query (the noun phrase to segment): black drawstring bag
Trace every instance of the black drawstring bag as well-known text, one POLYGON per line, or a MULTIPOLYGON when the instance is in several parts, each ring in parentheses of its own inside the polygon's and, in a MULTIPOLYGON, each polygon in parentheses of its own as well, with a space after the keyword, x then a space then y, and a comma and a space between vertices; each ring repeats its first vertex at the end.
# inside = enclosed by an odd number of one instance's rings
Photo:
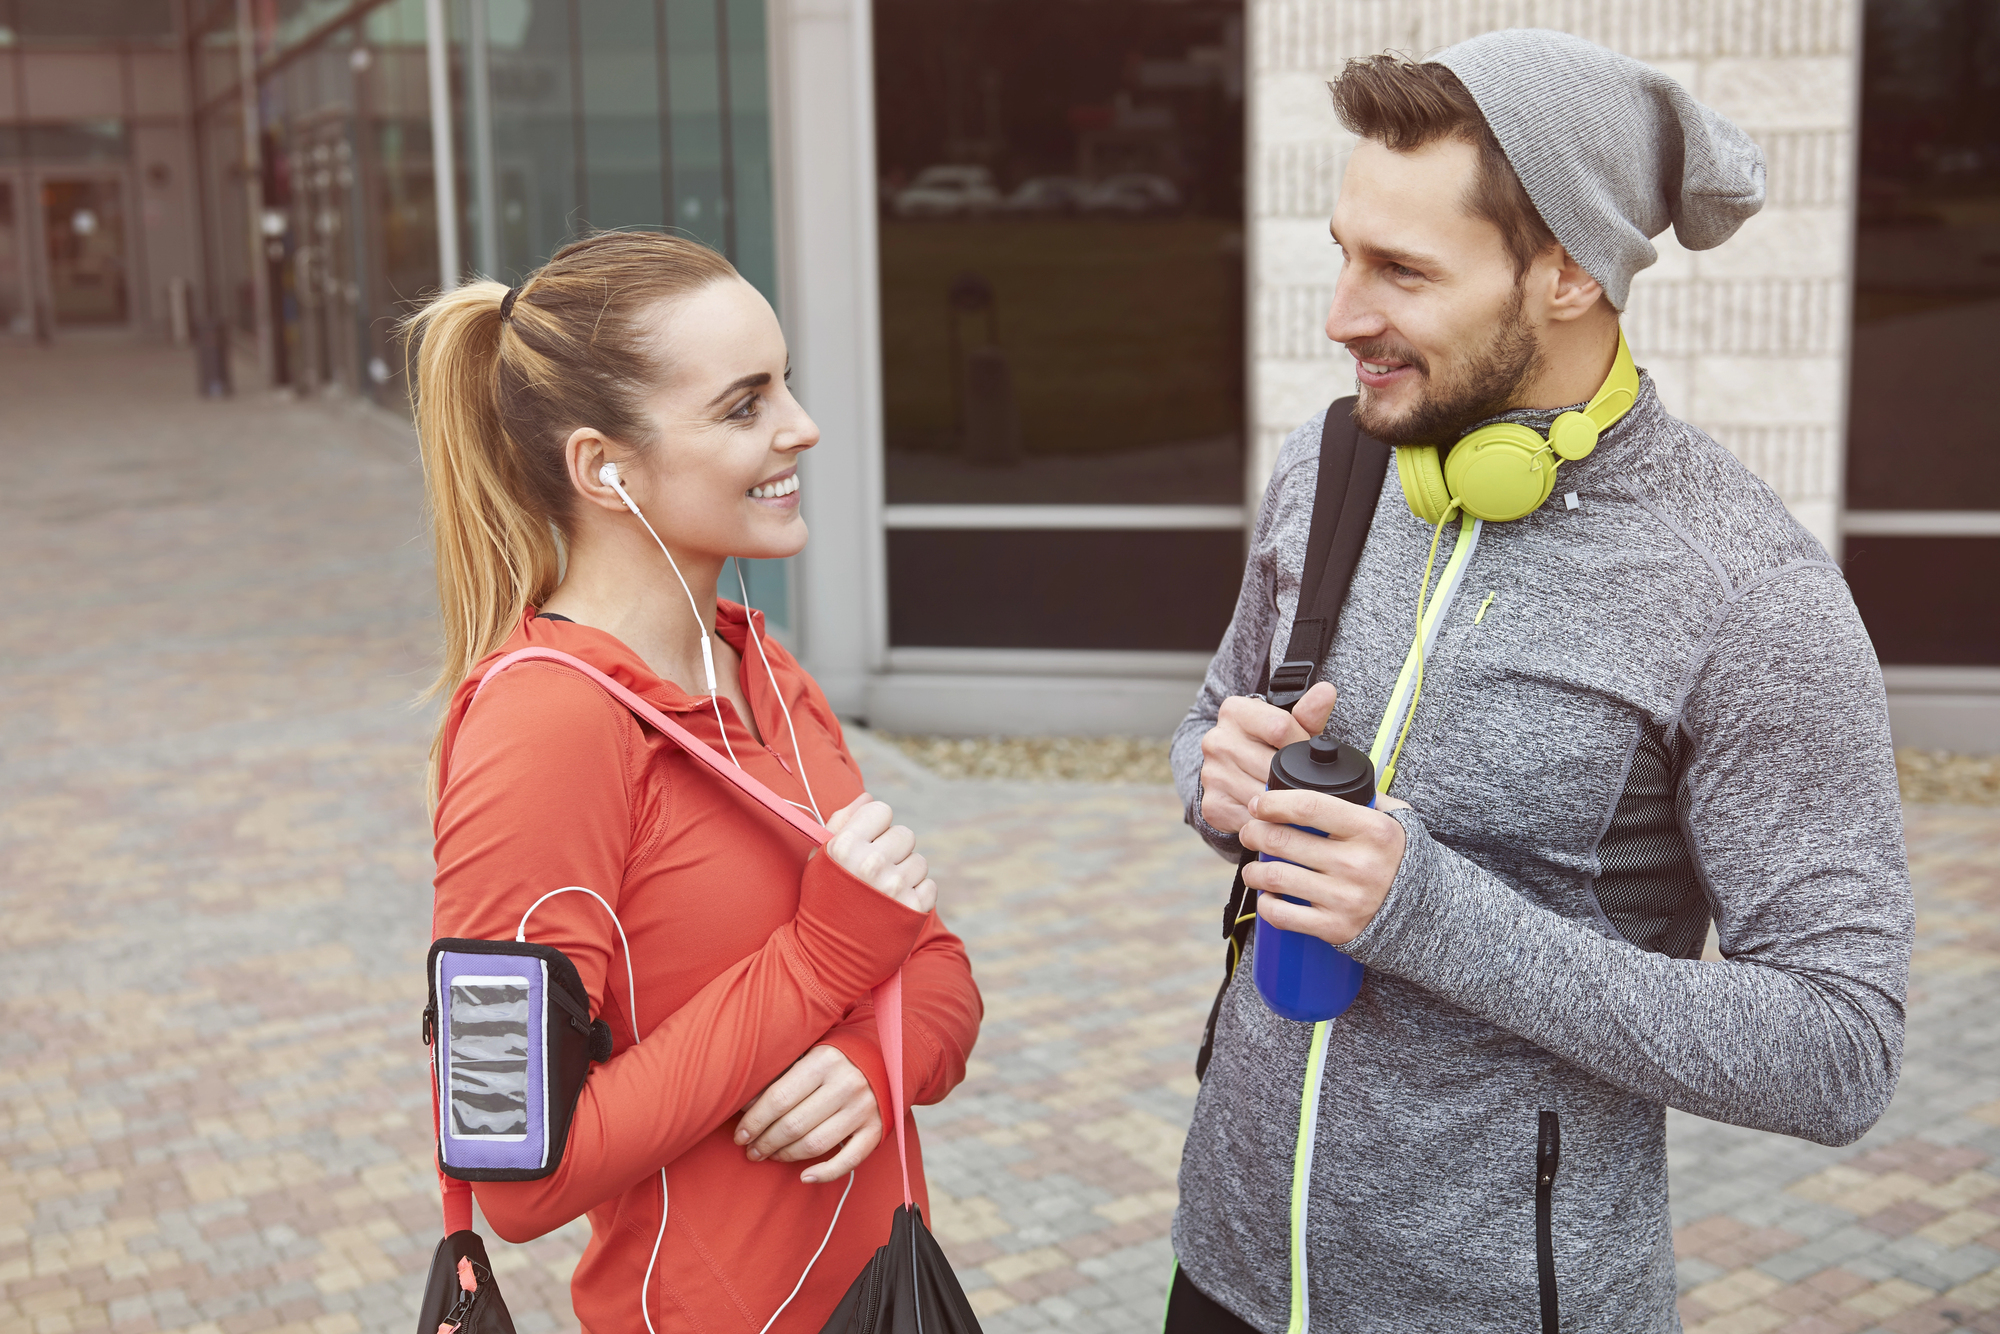
POLYGON ((895 1210, 890 1239, 865 1266, 824 1327, 822 1334, 981 1334, 977 1320, 943 1252, 913 1205, 904 1205, 895 1210))
POLYGON ((906 1104, 903 1084, 901 970, 875 989, 874 999, 878 1037, 886 1066, 903 1183, 903 1204, 893 1213, 890 1239, 864 1266, 822 1330, 822 1334, 981 1334, 980 1325, 951 1267, 915 1205, 910 1188, 905 1137, 906 1104))
POLYGON ((484 1244, 477 1233, 466 1228, 444 1237, 435 1250, 419 1312, 418 1327, 420 1334, 433 1334, 444 1326, 463 1334, 515 1334, 515 1327, 490 1268, 484 1244), (468 1261, 476 1285, 471 1291, 463 1287, 460 1264, 468 1261))

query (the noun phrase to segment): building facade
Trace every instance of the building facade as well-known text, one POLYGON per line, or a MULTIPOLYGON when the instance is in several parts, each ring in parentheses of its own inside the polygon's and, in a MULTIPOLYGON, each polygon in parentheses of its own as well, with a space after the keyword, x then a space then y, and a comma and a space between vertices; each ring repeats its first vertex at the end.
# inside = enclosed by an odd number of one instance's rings
POLYGON ((2000 342, 2000 12, 1975 0, 583 0, 0 0, 0 328, 16 341, 116 328, 153 338, 227 327, 244 378, 404 407, 395 324, 425 292, 479 273, 515 281, 565 240, 592 227, 673 228, 717 246, 777 305, 793 346, 796 387, 825 434, 802 468, 814 541, 802 557, 753 569, 753 597, 802 651, 842 710, 893 730, 1162 733, 1183 711, 1232 603, 1246 528, 1283 435, 1352 385, 1347 360, 1320 332, 1338 261, 1325 233, 1349 145, 1324 87, 1347 58, 1388 49, 1420 54, 1499 26, 1559 26, 1657 65, 1752 133, 1770 160, 1770 202, 1727 246, 1695 255, 1672 246, 1634 285, 1626 330, 1669 407, 1735 451, 1843 561, 1886 668, 1901 742, 2000 750, 2000 431, 1973 393, 2000 342))

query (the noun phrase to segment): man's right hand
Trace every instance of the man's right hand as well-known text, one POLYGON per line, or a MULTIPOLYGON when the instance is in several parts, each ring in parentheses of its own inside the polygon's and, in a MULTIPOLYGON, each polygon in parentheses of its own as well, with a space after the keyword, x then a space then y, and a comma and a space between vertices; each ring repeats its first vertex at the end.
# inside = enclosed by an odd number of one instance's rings
POLYGON ((1268 703, 1244 697, 1229 697, 1221 704, 1216 725, 1203 737, 1201 817, 1209 826, 1225 834, 1236 834, 1251 819, 1247 803, 1266 788, 1272 758, 1282 747, 1320 734, 1334 706, 1338 693, 1332 683, 1322 682, 1313 685, 1289 712, 1268 703))

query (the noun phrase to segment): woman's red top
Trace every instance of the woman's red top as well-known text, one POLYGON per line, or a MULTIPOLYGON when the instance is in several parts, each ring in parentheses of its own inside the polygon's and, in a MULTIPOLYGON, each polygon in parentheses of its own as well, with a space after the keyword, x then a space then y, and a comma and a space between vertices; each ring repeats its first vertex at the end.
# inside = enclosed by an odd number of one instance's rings
MULTIPOLYGON (((587 1332, 644 1331, 638 1295, 660 1221, 662 1165, 671 1206, 647 1304, 654 1330, 757 1334, 784 1301, 826 1233, 845 1183, 801 1184, 802 1163, 748 1162, 732 1135, 741 1111, 813 1045, 836 1045, 868 1078, 887 1123, 890 1103, 869 991, 903 963, 907 1098, 933 1104, 961 1081, 983 1009, 962 944, 934 914, 920 915, 851 877, 778 819, 657 734, 577 670, 535 661, 505 671, 468 707, 483 671, 503 653, 537 645, 581 657, 721 749, 711 702, 659 678, 624 643, 594 628, 534 616, 532 608, 502 648, 475 668, 450 701, 435 829, 434 936, 511 940, 526 908, 551 888, 588 886, 615 907, 630 946, 640 1042, 632 1043, 632 1007, 615 926, 587 894, 562 894, 534 910, 525 938, 561 949, 576 965, 617 1047, 587 1078, 558 1171, 536 1182, 477 1183, 474 1194, 495 1233, 523 1242, 587 1214, 593 1235, 572 1280, 575 1310, 587 1332)), ((821 811, 829 815, 862 792, 862 779, 826 697, 790 655, 767 639, 766 652, 797 729, 799 758, 738 604, 719 602, 717 633, 742 656, 741 686, 768 745, 756 741, 728 700, 719 705, 737 761, 781 797, 807 800, 795 769, 801 757, 821 811)), ((881 1144, 861 1166, 831 1240, 772 1334, 815 1334, 887 1232, 902 1191, 890 1124, 881 1144)), ((908 1125, 913 1189, 929 1216, 914 1122, 908 1125)))

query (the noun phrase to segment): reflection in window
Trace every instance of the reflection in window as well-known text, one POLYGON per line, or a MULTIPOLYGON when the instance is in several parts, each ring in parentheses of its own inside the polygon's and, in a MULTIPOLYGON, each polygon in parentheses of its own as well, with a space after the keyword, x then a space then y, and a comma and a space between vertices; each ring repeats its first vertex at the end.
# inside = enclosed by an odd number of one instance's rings
POLYGON ((2000 509, 2000 418, 1974 388, 1990 378, 1995 346, 2000 346, 2000 7, 1987 0, 1869 0, 1866 12, 1848 495, 1849 509, 2000 509))
POLYGON ((1210 0, 1167 5, 1140 0, 876 0, 875 15, 882 315, 888 498, 893 502, 1237 503, 1242 497, 1242 6, 1210 0))

